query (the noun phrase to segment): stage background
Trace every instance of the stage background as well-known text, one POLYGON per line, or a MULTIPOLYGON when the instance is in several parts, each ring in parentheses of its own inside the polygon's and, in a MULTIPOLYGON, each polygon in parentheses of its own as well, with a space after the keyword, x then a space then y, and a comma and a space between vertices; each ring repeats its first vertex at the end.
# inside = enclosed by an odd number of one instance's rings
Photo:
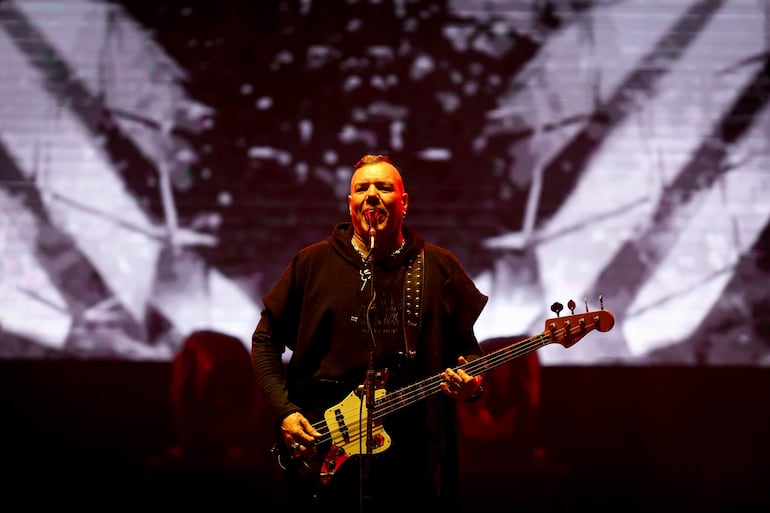
MULTIPOLYGON (((485 1, 218 2, 170 0, 151 2, 0 0, 0 367, 9 491, 53 487, 69 503, 106 492, 129 500, 163 488, 189 494, 192 463, 178 455, 183 433, 175 415, 175 366, 191 334, 204 329, 236 338, 246 352, 264 295, 297 249, 329 234, 334 223, 347 218, 346 195, 352 166, 364 152, 388 153, 402 170, 411 199, 408 223, 427 238, 454 251, 489 300, 476 331, 485 346, 535 335, 544 329, 554 303, 576 302, 576 313, 606 308, 615 316, 613 330, 591 333, 569 349, 554 343, 498 372, 497 379, 517 392, 488 399, 490 436, 468 431, 467 510, 510 508, 563 511, 605 504, 630 511, 766 509, 770 503, 766 483, 770 473, 768 401, 770 161, 767 0, 485 1)), ((235 480, 234 471, 245 470, 245 482, 231 493, 259 486, 266 504, 281 484, 266 454, 223 463, 206 457, 204 483, 235 480)), ((266 435, 251 418, 242 424, 257 439, 266 435)), ((48 500, 50 496, 23 492, 24 500, 48 500)))

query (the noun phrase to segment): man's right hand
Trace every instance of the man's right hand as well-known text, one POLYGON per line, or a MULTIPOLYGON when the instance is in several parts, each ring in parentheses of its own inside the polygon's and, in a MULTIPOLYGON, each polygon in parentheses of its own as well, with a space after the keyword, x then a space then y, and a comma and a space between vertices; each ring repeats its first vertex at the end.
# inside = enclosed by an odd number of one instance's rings
POLYGON ((315 454, 315 442, 321 435, 312 425, 308 419, 301 412, 296 412, 287 416, 282 420, 281 429, 283 440, 287 448, 296 456, 309 457, 315 454))

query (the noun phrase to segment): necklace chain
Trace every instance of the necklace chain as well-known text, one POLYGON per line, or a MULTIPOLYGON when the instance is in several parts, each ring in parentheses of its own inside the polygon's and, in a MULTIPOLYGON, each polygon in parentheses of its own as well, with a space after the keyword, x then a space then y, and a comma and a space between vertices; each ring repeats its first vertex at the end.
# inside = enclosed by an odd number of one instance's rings
MULTIPOLYGON (((363 291, 367 284, 371 278, 372 274, 371 270, 368 265, 365 265, 359 270, 360 277, 362 281, 361 291, 363 291)), ((367 258, 367 254, 362 251, 357 244, 354 235, 351 239, 351 244, 360 256, 364 264, 366 264, 367 258)), ((393 257, 398 255, 404 250, 406 239, 402 237, 402 241, 398 248, 392 252, 390 256, 393 257)))
POLYGON ((398 248, 392 252, 390 256, 394 257, 400 254, 403 250, 405 246, 406 240, 406 238, 404 237, 398 248))
MULTIPOLYGON (((366 261, 366 257, 367 257, 366 253, 362 251, 356 242, 355 237, 351 237, 351 243, 354 248, 361 257, 362 261, 366 261)), ((398 248, 393 251, 390 255, 390 257, 394 257, 400 254, 403 250, 406 242, 406 238, 402 238, 402 241, 398 248)))

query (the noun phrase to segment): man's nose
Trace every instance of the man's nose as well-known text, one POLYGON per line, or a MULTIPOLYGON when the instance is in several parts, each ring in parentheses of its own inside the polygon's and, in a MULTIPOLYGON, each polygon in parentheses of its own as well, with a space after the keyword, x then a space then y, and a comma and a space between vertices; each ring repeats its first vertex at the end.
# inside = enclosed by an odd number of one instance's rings
POLYGON ((367 190, 366 199, 367 203, 372 204, 374 204, 379 203, 380 199, 379 195, 379 191, 373 186, 372 186, 367 190))

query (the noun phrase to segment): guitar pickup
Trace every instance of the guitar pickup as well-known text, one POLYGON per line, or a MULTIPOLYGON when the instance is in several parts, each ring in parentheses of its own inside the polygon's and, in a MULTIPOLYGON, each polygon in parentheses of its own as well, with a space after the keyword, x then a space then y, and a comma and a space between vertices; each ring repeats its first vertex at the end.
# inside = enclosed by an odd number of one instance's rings
POLYGON ((345 418, 343 412, 339 409, 335 409, 334 412, 335 418, 339 426, 340 433, 345 441, 346 442, 350 442, 350 435, 349 430, 345 423, 345 418))

